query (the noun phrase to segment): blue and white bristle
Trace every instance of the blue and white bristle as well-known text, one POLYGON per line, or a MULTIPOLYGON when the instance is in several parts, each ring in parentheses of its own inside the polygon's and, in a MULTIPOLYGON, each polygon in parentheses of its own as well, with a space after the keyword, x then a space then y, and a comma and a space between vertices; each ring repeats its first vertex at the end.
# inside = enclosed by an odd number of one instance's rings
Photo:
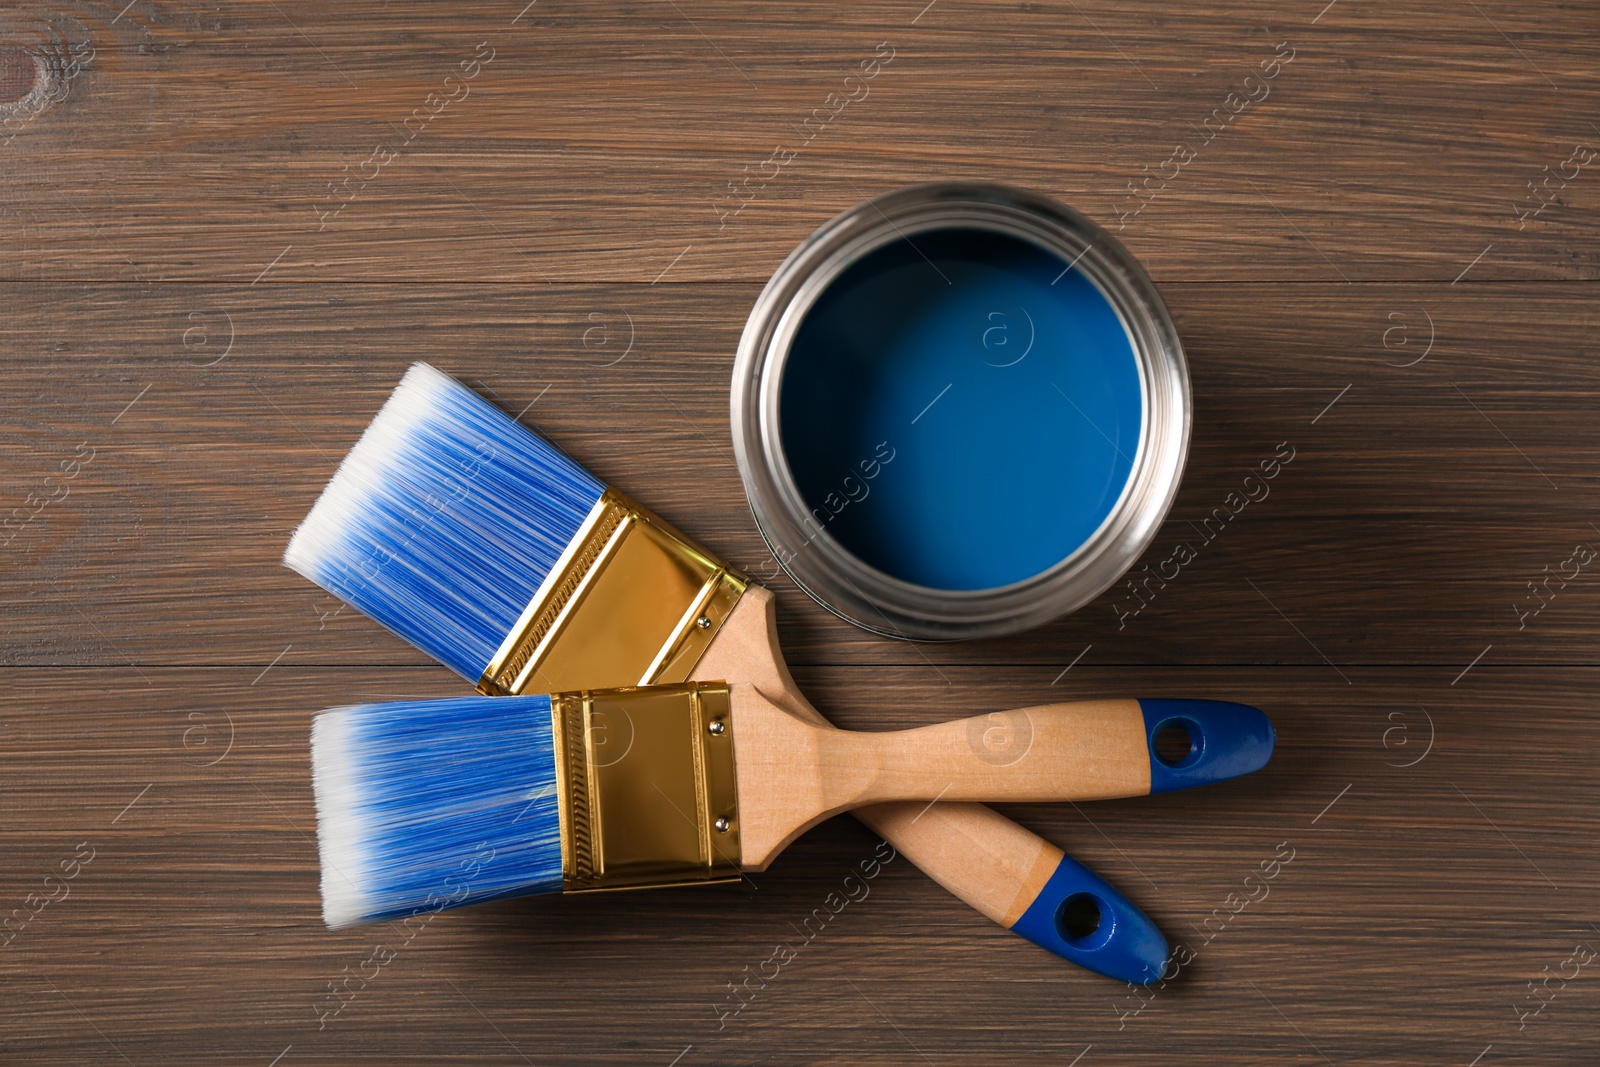
POLYGON ((533 697, 476 697, 369 704, 333 709, 318 715, 312 727, 312 758, 325 920, 330 927, 409 916, 492 899, 559 891, 562 885, 560 827, 549 698, 533 697))
POLYGON ((470 680, 476 681, 606 487, 579 464, 445 374, 419 362, 412 366, 342 464, 287 546, 284 563, 470 680))

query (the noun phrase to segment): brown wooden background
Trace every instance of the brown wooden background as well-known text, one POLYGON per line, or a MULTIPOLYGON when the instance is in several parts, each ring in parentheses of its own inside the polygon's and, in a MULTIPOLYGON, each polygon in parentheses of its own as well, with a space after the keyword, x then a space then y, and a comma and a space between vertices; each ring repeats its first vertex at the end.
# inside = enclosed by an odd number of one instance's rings
POLYGON ((527 1064, 1580 1064, 1600 1059, 1600 865, 1596 844, 1600 562, 1560 583, 1537 616, 1528 586, 1600 539, 1595 492, 1600 176, 1575 148, 1600 144, 1600 9, 1586 2, 1114 4, 1104 0, 743 3, 718 0, 373 2, 90 2, 0 6, 0 494, 32 517, 0 553, 0 913, 19 908, 76 854, 95 857, 0 953, 0 1063, 527 1064), (730 461, 725 388, 743 318, 766 275, 814 226, 864 196, 923 179, 997 179, 1048 192, 1111 226, 1159 165, 1285 41, 1295 58, 1119 234, 1155 275, 1187 340, 1196 394, 1196 434, 1181 498, 1146 561, 1159 560, 1283 441, 1296 459, 1150 606, 1119 630, 1115 595, 1014 641, 913 648, 850 630, 777 578, 783 634, 801 684, 845 726, 896 727, 1060 697, 1194 694, 1267 707, 1281 738, 1273 765, 1247 781, 1167 798, 1013 812, 1121 886, 1198 959, 1148 1004, 1001 931, 897 860, 725 1026, 715 1010, 875 844, 849 819, 831 821, 742 888, 506 903, 438 917, 408 944, 393 926, 330 934, 320 924, 306 736, 313 711, 351 699, 460 692, 454 678, 277 564, 287 536, 409 360, 433 360, 528 421, 742 567, 771 573, 730 461), (882 41, 895 51, 877 79, 730 219, 727 183, 752 174, 882 41), (1269 891, 1206 941, 1202 925, 1276 849, 1295 851, 1269 891), (318 1029, 329 984, 354 973, 356 997, 318 1029), (431 92, 458 96, 413 136, 431 92), (468 83, 446 78, 492 52, 468 83))

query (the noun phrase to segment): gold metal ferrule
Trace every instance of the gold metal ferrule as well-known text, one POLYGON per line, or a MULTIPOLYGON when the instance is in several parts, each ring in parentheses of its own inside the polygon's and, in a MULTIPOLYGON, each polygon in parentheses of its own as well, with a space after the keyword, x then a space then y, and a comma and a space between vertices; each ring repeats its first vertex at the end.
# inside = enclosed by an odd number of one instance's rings
POLYGON ((728 686, 723 683, 693 683, 668 686, 561 694, 551 696, 560 821, 564 891, 571 892, 726 882, 740 878, 740 853, 732 721, 728 686))
POLYGON ((658 517, 616 491, 607 488, 477 682, 477 690, 486 695, 554 692, 684 681, 748 586, 748 580, 710 555, 658 517))

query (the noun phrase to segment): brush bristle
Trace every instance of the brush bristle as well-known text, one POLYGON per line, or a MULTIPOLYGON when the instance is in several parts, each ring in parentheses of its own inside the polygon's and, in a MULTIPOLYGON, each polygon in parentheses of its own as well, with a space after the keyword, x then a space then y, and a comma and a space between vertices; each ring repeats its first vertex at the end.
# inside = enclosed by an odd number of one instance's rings
POLYGON ((342 464, 288 545, 284 563, 470 680, 476 681, 606 487, 580 465, 446 375, 423 363, 414 364, 342 464))
POLYGON ((475 697, 362 705, 329 710, 316 717, 312 731, 312 760, 325 920, 330 927, 409 916, 492 899, 557 891, 562 885, 560 830, 549 698, 537 697, 475 697))

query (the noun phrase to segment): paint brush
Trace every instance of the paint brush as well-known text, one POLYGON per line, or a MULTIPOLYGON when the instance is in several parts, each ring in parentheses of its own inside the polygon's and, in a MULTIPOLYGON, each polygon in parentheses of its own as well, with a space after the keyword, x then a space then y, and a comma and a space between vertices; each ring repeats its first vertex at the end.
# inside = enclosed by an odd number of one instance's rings
MULTIPOLYGON (((991 725, 986 716, 895 732, 850 732, 815 723, 776 704, 753 685, 697 682, 540 696, 482 697, 367 704, 324 712, 313 723, 312 754, 326 920, 332 926, 411 915, 420 911, 518 895, 729 881, 766 868, 787 844, 827 817, 863 805, 896 801, 1076 801, 1142 795, 1152 787, 1155 754, 1138 701, 1092 701, 1025 708, 1030 744, 1009 765, 997 766, 973 740, 991 725)), ((1188 708, 1209 738, 1256 739, 1255 745, 1232 744, 1230 758, 1185 774, 1192 785, 1259 767, 1271 729, 1260 710, 1216 702, 1188 708)))
MULTIPOLYGON (((285 563, 493 695, 561 691, 714 678, 750 682, 791 711, 823 721, 794 685, 779 650, 772 593, 741 576, 545 441, 441 372, 421 363, 413 365, 339 469, 288 546, 285 563)), ((1048 842, 981 804, 890 803, 862 808, 854 814, 943 886, 997 923, 1084 967, 1127 981, 1153 982, 1166 964, 1167 944, 1153 923, 1121 893, 1048 842), (1091 930, 1063 919, 1086 912, 1098 917, 1091 930)), ((1002 764, 1025 744, 1012 719, 1000 715, 980 737, 992 760, 1002 764)))

